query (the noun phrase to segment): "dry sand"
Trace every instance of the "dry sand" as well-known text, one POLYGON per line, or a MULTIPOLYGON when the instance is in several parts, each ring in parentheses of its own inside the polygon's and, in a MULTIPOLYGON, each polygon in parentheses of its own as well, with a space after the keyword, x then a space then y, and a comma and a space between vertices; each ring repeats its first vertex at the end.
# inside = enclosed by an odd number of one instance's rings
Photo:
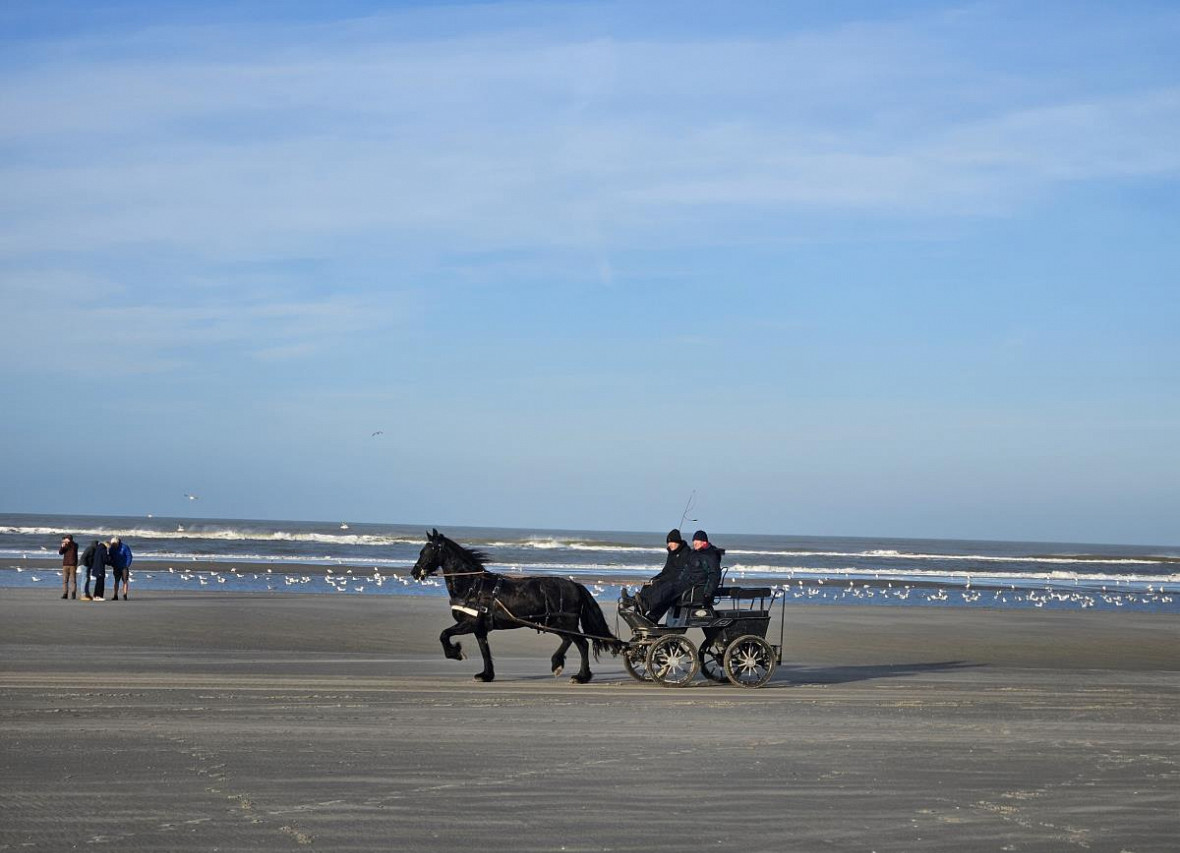
POLYGON ((577 687, 546 673, 554 641, 527 630, 492 634, 499 679, 489 686, 470 681, 479 661, 445 661, 435 639, 448 620, 443 598, 140 592, 130 602, 63 602, 41 590, 0 590, 0 850, 185 850, 782 851, 1171 851, 1180 833, 1180 624, 1171 616, 1116 613, 788 606, 785 662, 771 683, 758 691, 700 682, 681 690, 632 682, 615 658, 597 661, 595 682, 577 687))

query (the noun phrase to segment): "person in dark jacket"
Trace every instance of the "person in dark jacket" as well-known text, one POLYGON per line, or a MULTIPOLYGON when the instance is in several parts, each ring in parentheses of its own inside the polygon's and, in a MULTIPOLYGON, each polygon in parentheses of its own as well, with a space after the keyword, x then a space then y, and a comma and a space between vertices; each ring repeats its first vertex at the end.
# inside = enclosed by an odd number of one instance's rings
POLYGON ((687 563, 692 552, 678 529, 673 529, 666 536, 667 557, 663 569, 642 587, 633 598, 624 587, 620 599, 621 606, 632 608, 651 622, 657 622, 681 594, 693 584, 687 582, 687 563))
POLYGON ((98 541, 92 541, 86 548, 80 557, 78 565, 82 568, 84 575, 84 591, 81 600, 86 601, 92 601, 91 590, 91 584, 90 565, 93 560, 95 551, 98 544, 98 541))
POLYGON ((119 600, 119 588, 122 584, 123 600, 127 600, 129 584, 130 568, 132 561, 132 554, 129 546, 121 541, 120 537, 115 537, 110 540, 108 548, 108 561, 111 565, 113 570, 113 583, 114 595, 112 601, 119 600))
POLYGON ((713 595, 721 581, 721 559, 725 552, 711 544, 705 531, 699 530, 693 534, 692 552, 686 564, 689 586, 704 585, 703 594, 706 600, 713 595))
POLYGON ((97 541, 91 546, 92 552, 89 547, 86 552, 92 555, 87 563, 89 579, 93 580, 94 584, 93 593, 93 600, 98 601, 103 600, 105 588, 106 565, 108 561, 108 552, 106 544, 101 541, 97 541))
POLYGON ((62 599, 77 598, 77 585, 78 547, 71 534, 63 536, 59 552, 63 559, 62 567, 63 587, 62 599))

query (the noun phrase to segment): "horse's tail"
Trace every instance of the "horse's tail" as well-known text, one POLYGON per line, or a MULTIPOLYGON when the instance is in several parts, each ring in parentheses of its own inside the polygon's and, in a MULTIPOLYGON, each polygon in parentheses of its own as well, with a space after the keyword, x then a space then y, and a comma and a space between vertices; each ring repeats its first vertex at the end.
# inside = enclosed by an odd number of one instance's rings
POLYGON ((595 659, 598 659, 599 653, 604 650, 615 656, 623 650, 623 643, 611 631, 599 605, 590 592, 582 585, 578 583, 580 602, 579 615, 582 632, 591 640, 595 659))

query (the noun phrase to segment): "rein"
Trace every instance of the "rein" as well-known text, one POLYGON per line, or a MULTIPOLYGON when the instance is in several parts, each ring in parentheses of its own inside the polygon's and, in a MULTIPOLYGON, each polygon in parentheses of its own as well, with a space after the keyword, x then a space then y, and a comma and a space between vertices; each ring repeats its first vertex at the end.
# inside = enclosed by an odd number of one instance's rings
POLYGON ((493 572, 485 569, 480 571, 462 572, 442 572, 442 577, 454 577, 476 575, 499 575, 497 576, 513 579, 524 579, 528 577, 527 575, 516 575, 493 572))
POLYGON ((537 630, 556 634, 580 637, 586 639, 613 642, 623 642, 614 637, 606 637, 574 631, 559 629, 537 623, 515 616, 500 599, 496 598, 492 600, 506 613, 509 618, 518 623, 537 630))

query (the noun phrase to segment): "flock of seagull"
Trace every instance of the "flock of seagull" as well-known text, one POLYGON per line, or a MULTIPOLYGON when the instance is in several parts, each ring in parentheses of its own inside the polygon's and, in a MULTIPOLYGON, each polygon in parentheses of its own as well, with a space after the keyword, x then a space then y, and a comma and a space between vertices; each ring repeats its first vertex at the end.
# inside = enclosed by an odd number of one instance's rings
MULTIPOLYGON (((158 575, 203 587, 213 584, 223 585, 241 581, 264 582, 267 590, 277 590, 280 584, 285 587, 310 585, 321 579, 329 588, 337 592, 363 593, 369 584, 380 588, 388 581, 407 586, 412 583, 411 579, 395 572, 383 574, 374 566, 372 574, 356 574, 352 568, 338 574, 329 567, 323 576, 284 573, 268 568, 260 572, 241 572, 236 566, 226 570, 197 571, 169 566, 166 571, 158 570, 136 572, 135 579, 151 581, 158 575)), ((36 583, 46 579, 41 575, 30 572, 29 581, 36 583)), ((428 586, 440 586, 440 581, 429 579, 422 584, 428 586)), ((24 574, 25 568, 17 566, 14 571, 24 574)), ((56 579, 60 577, 57 572, 52 572, 50 577, 56 579)))
MULTIPOLYGON (((1164 588, 1138 593, 1125 590, 1109 590, 1104 585, 1100 591, 1064 590, 1047 587, 1043 589, 1021 589, 1012 584, 1002 588, 976 589, 969 583, 962 590, 889 582, 884 585, 854 582, 826 584, 820 579, 814 581, 796 580, 773 587, 789 599, 816 602, 857 601, 883 603, 899 602, 998 605, 1027 604, 1040 608, 1051 605, 1089 609, 1099 604, 1119 608, 1129 605, 1171 604, 1175 598, 1164 588)), ((249 582, 253 585, 263 584, 268 591, 294 587, 313 591, 326 588, 338 593, 363 593, 371 587, 376 591, 387 583, 408 587, 441 588, 445 583, 436 576, 416 583, 409 576, 390 571, 384 574, 375 566, 371 572, 349 568, 339 571, 329 567, 320 575, 286 573, 268 568, 262 571, 241 571, 235 566, 225 570, 191 570, 169 566, 167 570, 139 571, 135 576, 151 582, 157 575, 167 575, 170 580, 201 587, 249 582)), ((588 585, 595 598, 616 595, 614 584, 593 582, 588 585)), ((30 581, 36 583, 46 578, 30 571, 30 581)), ((45 577, 58 579, 58 573, 50 570, 45 577)), ((30 570, 16 565, 17 574, 30 570)))
POLYGON ((847 586, 824 586, 822 579, 813 584, 799 579, 794 585, 784 584, 777 588, 791 599, 841 601, 852 599, 866 601, 878 599, 885 603, 890 599, 903 602, 912 599, 918 603, 936 603, 953 602, 967 604, 999 605, 1027 603, 1039 608, 1056 604, 1088 609, 1094 607, 1100 602, 1117 608, 1137 604, 1172 604, 1173 595, 1147 587, 1147 592, 1139 594, 1128 591, 1110 591, 1104 585, 1099 593, 1076 590, 1065 591, 1048 587, 1041 589, 1018 589, 1014 583, 1002 588, 982 590, 972 588, 970 582, 962 589, 933 588, 888 582, 885 586, 849 581, 847 586))
MULTIPOLYGON (((184 570, 178 570, 170 566, 167 570, 167 574, 186 583, 196 581, 199 586, 206 586, 212 583, 223 584, 246 580, 265 583, 266 590, 275 590, 280 583, 285 587, 305 587, 321 581, 334 591, 340 593, 348 592, 363 593, 370 584, 379 588, 388 581, 407 586, 412 582, 408 577, 394 573, 384 574, 375 566, 370 574, 358 574, 351 568, 337 574, 332 568, 327 568, 324 575, 290 574, 282 572, 277 573, 269 568, 261 572, 240 572, 237 567, 232 567, 227 571, 209 570, 205 572, 184 570)), ((145 573, 145 579, 152 580, 153 574, 145 573)))

